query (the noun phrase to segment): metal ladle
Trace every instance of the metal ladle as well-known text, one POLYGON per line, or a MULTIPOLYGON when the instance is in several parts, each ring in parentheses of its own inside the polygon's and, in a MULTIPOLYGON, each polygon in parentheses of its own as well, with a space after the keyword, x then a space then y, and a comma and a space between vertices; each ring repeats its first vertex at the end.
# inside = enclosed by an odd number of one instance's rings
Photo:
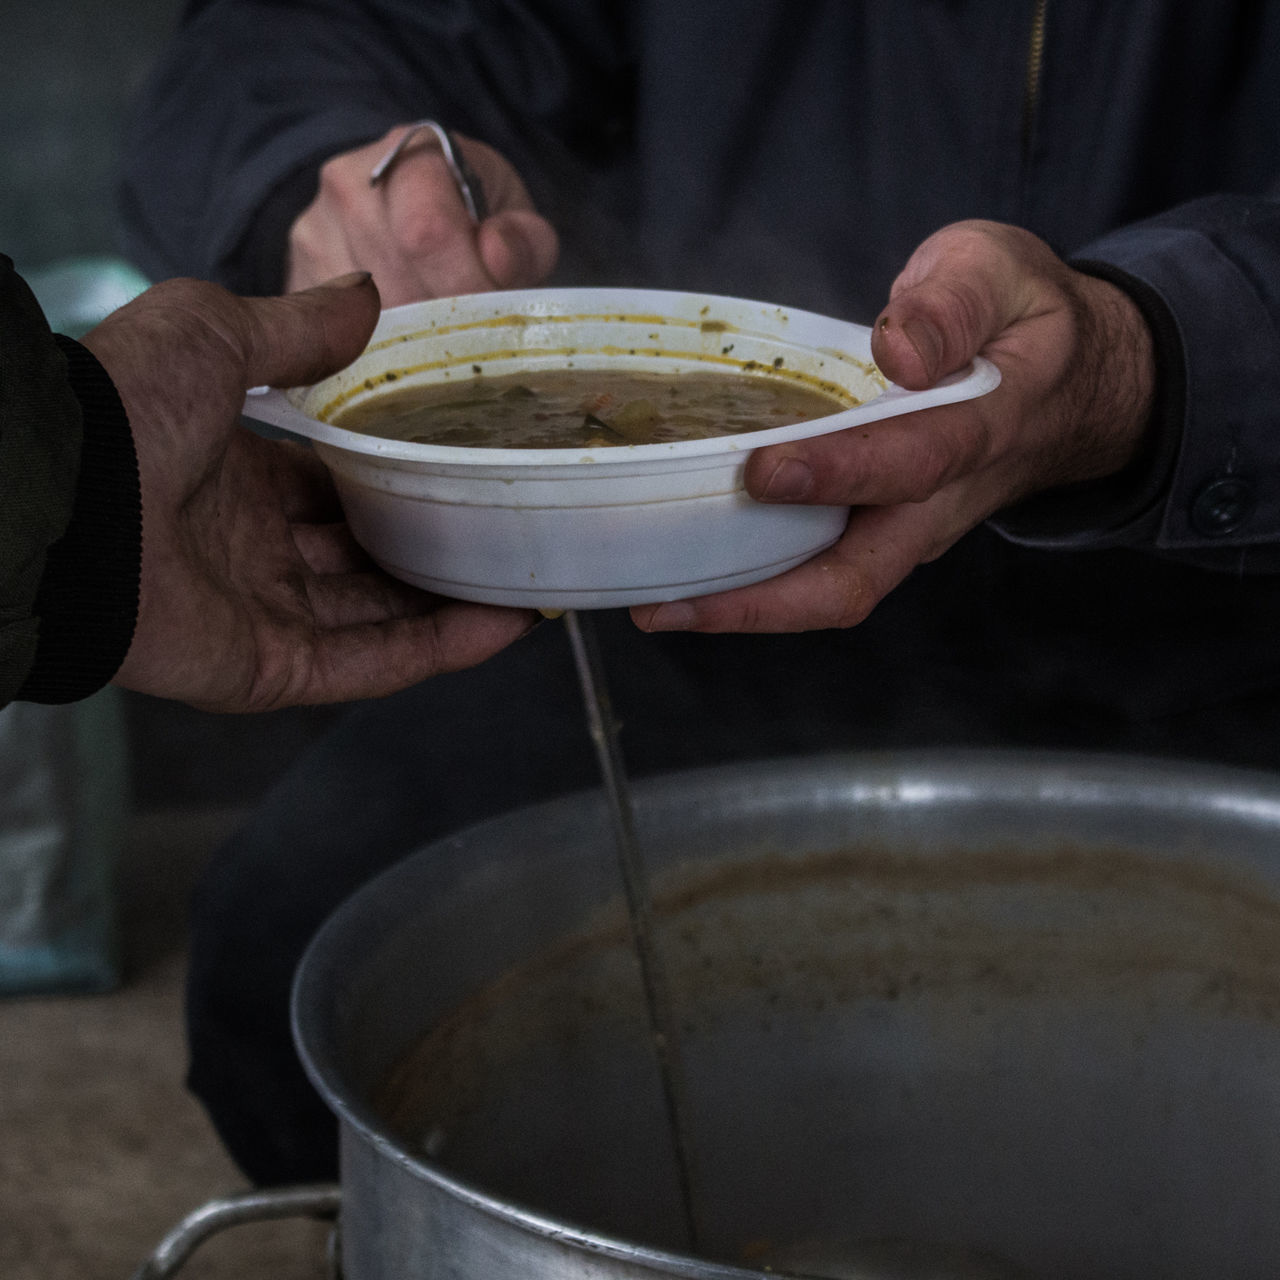
MULTIPOLYGON (((604 676, 603 664, 593 626, 571 609, 564 616, 609 809, 631 933, 641 978, 646 1015, 656 1058, 677 1175, 679 1193, 689 1250, 696 1253, 697 1231, 687 1107, 680 1063, 677 1030, 664 973, 652 941, 650 893, 635 835, 629 785, 604 676)), ((371 171, 370 185, 381 183, 411 140, 423 129, 434 134, 470 219, 477 224, 486 216, 487 206, 480 183, 468 166, 450 132, 433 119, 413 123, 371 171)))
POLYGON ((590 620, 569 609, 564 616, 588 716, 588 726, 597 755, 612 822, 617 859, 624 890, 631 935, 639 967, 649 1028, 659 1072, 665 1112, 675 1160, 679 1191, 689 1251, 696 1254, 698 1236, 691 1149, 688 1130, 689 1115, 675 1019, 663 969, 653 944, 650 893, 635 833, 629 784, 619 742, 619 726, 608 694, 599 646, 590 620))
POLYGON ((489 214, 482 185, 467 164, 451 133, 434 120, 422 120, 412 124, 375 166, 369 178, 370 187, 380 184, 408 145, 421 131, 426 130, 434 134, 467 212, 472 221, 478 225, 489 214))

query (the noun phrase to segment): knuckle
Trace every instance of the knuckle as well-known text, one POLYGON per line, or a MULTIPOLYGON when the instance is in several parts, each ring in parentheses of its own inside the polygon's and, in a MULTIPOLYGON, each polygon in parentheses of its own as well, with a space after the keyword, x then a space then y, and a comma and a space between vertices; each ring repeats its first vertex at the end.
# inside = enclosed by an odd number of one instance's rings
POLYGON ((919 439, 910 467, 904 469, 902 501, 916 503, 928 500, 951 479, 957 470, 953 451, 933 435, 919 439))
POLYGON ((992 440, 990 431, 980 419, 975 418, 946 428, 937 427, 919 436, 910 466, 904 470, 904 502, 924 502, 957 480, 987 465, 991 461, 992 440))
POLYGON ((815 629, 845 629, 858 625, 868 618, 878 600, 867 575, 855 564, 843 562, 824 564, 822 571, 825 577, 824 589, 821 593, 822 605, 815 620, 815 629))
POLYGON ((870 616, 875 602, 869 598, 869 594, 865 590, 851 589, 849 593, 843 598, 830 626, 836 629, 847 629, 861 624, 870 616))
POLYGON ((347 167, 343 162, 343 157, 331 157, 320 166, 318 177, 317 198, 324 198, 341 200, 349 184, 347 173, 347 167))
POLYGON ((399 201, 394 204, 391 213, 391 223, 394 239, 401 249, 416 257, 429 258, 437 257, 456 247, 457 236, 454 228, 437 210, 414 201, 399 201))
POLYGON ((984 344, 995 308, 993 299, 981 276, 972 275, 960 280, 954 274, 946 279, 937 281, 914 300, 927 320, 944 338, 944 360, 949 367, 966 358, 984 344))
POLYGON ((748 603, 741 605, 735 616, 722 620, 716 624, 716 630, 725 629, 736 632, 753 633, 772 631, 769 613, 759 603, 748 603))
POLYGON ((308 261, 317 257, 324 246, 325 239, 312 210, 306 210, 291 226, 288 237, 288 248, 291 255, 300 261, 308 261))

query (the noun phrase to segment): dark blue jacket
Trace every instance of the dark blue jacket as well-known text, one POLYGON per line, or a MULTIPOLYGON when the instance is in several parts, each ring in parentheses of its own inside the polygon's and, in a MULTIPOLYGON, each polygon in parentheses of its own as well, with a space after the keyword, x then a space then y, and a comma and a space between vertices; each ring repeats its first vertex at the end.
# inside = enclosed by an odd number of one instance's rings
MULTIPOLYGON (((912 248, 940 225, 973 215, 1023 224, 1128 287, 1152 321, 1161 350, 1161 435, 1144 475, 1038 501, 1001 519, 1002 528, 1079 549, 1022 545, 983 526, 906 579, 859 628, 804 636, 640 636, 606 618, 621 668, 629 761, 643 769, 840 746, 1009 745, 1127 750, 1280 766, 1280 385, 1278 210, 1272 197, 1280 145, 1280 4, 1219 0, 314 0, 207 0, 195 4, 141 107, 132 142, 124 200, 134 255, 154 275, 190 271, 249 291, 279 288, 287 227, 312 197, 319 162, 403 123, 433 116, 504 151, 563 234, 561 279, 721 291, 870 321, 912 248)), ((288 982, 305 940, 355 884, 424 839, 588 778, 561 710, 573 681, 545 630, 492 663, 358 712, 287 779, 246 834, 214 861, 196 902, 190 1006, 192 1083, 242 1167, 262 1181, 334 1177, 333 1120, 303 1079, 288 1031, 288 982)))
POLYGON ((914 245, 948 221, 977 216, 1020 224, 1132 289, 1155 324, 1162 354, 1164 440, 1145 476, 1037 502, 1002 522, 1005 533, 1048 546, 1134 545, 1239 571, 1280 567, 1280 202, 1280 7, 1257 0, 1136 0, 696 0, 375 0, 357 5, 336 0, 196 0, 137 115, 123 191, 130 252, 150 275, 197 274, 252 292, 279 287, 287 226, 313 196, 318 165, 334 152, 375 139, 392 125, 431 115, 496 146, 515 163, 566 243, 559 280, 642 284, 737 294, 869 321, 914 245))

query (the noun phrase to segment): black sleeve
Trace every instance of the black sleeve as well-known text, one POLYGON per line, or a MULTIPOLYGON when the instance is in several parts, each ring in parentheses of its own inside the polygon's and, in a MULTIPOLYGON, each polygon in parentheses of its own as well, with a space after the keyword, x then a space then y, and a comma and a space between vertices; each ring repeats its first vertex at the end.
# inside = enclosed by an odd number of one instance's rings
POLYGON ((127 418, 109 378, 92 355, 72 340, 51 334, 33 297, 5 257, 0 259, 0 495, 0 704, 16 699, 40 702, 71 702, 90 695, 110 680, 128 651, 136 621, 141 561, 141 507, 137 461, 127 418))
POLYGON ((55 340, 67 360, 68 381, 79 402, 84 428, 77 484, 68 526, 62 537, 49 548, 33 608, 40 625, 34 661, 16 697, 21 700, 56 704, 80 700, 109 682, 129 650, 137 617, 141 561, 141 501, 138 468, 128 420, 112 383, 94 356, 73 340, 57 334, 55 340))

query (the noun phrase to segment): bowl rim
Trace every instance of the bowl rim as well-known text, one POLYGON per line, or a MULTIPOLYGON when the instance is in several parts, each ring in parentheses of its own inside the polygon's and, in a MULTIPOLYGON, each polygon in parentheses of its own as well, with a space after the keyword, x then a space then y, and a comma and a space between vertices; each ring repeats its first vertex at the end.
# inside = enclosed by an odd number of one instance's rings
MULTIPOLYGON (((336 426, 304 412, 295 400, 311 387, 282 388, 254 387, 247 392, 242 416, 373 461, 379 460, 525 471, 533 467, 575 469, 601 464, 702 458, 741 454, 770 445, 831 434, 878 420, 979 397, 994 389, 1000 382, 999 369, 980 355, 968 366, 922 391, 911 391, 884 379, 884 389, 872 399, 817 419, 743 433, 694 440, 632 445, 609 445, 597 449, 535 448, 526 449, 425 444, 379 437, 336 426)), ((594 287, 530 289, 440 298, 409 303, 383 311, 363 355, 394 340, 392 336, 430 313, 464 309, 493 310, 494 314, 527 314, 533 319, 563 318, 587 308, 603 312, 600 320, 619 313, 622 298, 628 308, 646 304, 664 315, 689 306, 712 306, 734 310, 755 309, 812 325, 830 326, 848 340, 846 349, 792 342, 807 351, 820 351, 858 362, 883 379, 869 359, 871 328, 801 309, 724 295, 645 289, 594 287)), ((740 329, 776 341, 779 334, 740 329)))

